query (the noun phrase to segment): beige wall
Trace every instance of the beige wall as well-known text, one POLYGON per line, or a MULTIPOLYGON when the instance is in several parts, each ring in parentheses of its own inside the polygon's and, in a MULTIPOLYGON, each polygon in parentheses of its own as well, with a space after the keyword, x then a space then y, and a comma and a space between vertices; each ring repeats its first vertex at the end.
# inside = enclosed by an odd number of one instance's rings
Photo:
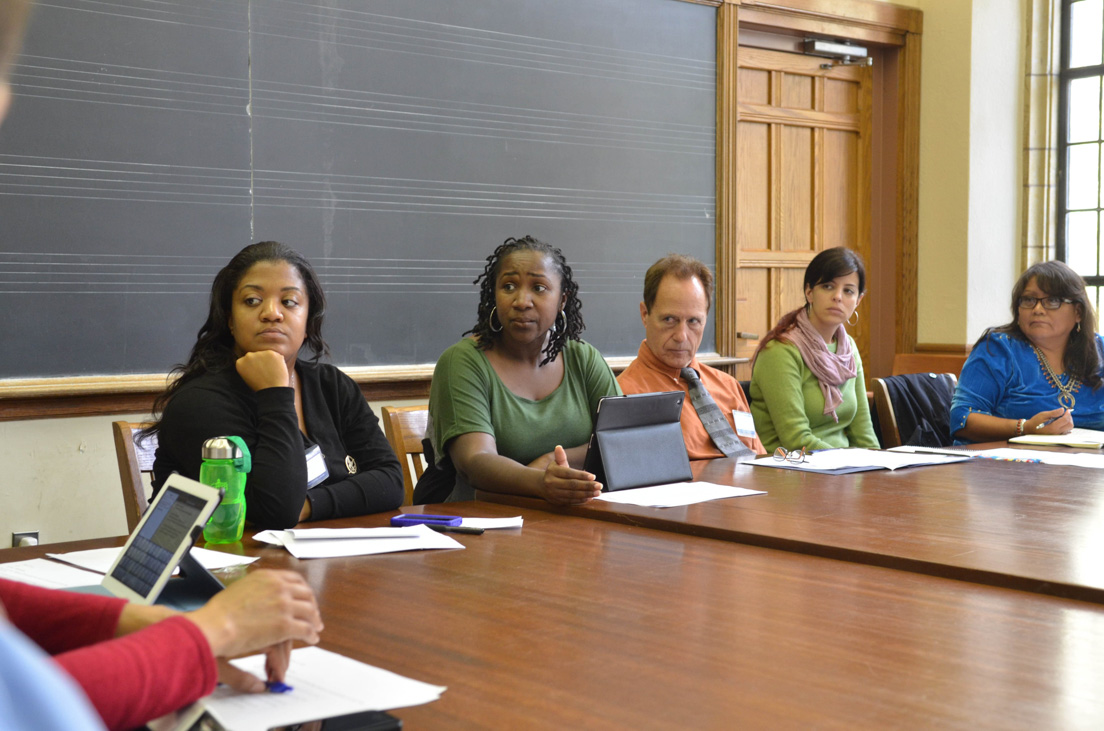
POLYGON ((918 342, 956 345, 972 343, 986 327, 1007 322, 1009 292, 1021 268, 1020 253, 1024 47, 1023 31, 1024 3, 1020 0, 918 0, 910 4, 924 11, 922 53, 920 175, 918 342))

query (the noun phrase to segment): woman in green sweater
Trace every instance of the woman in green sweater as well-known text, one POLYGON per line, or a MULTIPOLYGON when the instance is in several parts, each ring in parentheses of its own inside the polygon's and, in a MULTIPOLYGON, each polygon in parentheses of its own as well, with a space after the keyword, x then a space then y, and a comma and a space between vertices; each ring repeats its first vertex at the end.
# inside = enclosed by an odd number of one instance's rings
POLYGON ((808 265, 804 278, 805 306, 786 314, 761 342, 753 359, 753 372, 750 390, 752 412, 757 432, 767 452, 781 447, 789 450, 812 450, 853 447, 880 448, 870 418, 861 359, 854 341, 846 332, 844 325, 854 313, 865 292, 865 267, 857 253, 842 246, 823 250, 808 265))

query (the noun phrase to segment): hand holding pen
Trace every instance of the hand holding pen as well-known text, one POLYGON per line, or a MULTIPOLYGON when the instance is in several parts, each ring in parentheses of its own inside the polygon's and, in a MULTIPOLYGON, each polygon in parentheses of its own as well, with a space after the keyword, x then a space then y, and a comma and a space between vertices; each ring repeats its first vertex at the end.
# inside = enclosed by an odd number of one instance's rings
POLYGON ((1066 434, 1073 430, 1072 409, 1060 408, 1052 411, 1041 412, 1032 417, 1031 421, 1040 420, 1034 429, 1025 429, 1026 433, 1066 434))

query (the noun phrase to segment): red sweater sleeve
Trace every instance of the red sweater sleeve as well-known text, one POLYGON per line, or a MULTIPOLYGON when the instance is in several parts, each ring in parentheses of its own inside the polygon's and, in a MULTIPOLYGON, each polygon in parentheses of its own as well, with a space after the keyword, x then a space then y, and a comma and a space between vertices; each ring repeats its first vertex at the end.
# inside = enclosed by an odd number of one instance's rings
POLYGON ((46 589, 0 579, 0 598, 12 623, 53 656, 61 667, 78 682, 109 729, 128 729, 138 727, 153 719, 178 709, 212 692, 217 681, 217 666, 209 645, 199 628, 184 617, 173 617, 121 638, 113 638, 125 600, 46 589))
POLYGON ((173 617, 126 636, 55 656, 55 660, 80 684, 109 729, 131 729, 185 706, 213 691, 217 681, 217 665, 206 639, 196 625, 184 617, 173 617))
POLYGON ((125 601, 119 598, 48 589, 17 582, 0 579, 0 597, 11 622, 45 651, 51 655, 113 638, 125 601))

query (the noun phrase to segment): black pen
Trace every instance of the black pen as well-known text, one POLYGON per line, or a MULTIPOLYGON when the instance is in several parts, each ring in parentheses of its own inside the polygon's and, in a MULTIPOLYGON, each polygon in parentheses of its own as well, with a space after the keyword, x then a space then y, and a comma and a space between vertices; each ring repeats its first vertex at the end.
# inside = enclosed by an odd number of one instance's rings
POLYGON ((440 532, 451 532, 465 534, 480 535, 484 533, 484 528, 463 526, 464 525, 454 526, 426 523, 431 529, 440 532))

